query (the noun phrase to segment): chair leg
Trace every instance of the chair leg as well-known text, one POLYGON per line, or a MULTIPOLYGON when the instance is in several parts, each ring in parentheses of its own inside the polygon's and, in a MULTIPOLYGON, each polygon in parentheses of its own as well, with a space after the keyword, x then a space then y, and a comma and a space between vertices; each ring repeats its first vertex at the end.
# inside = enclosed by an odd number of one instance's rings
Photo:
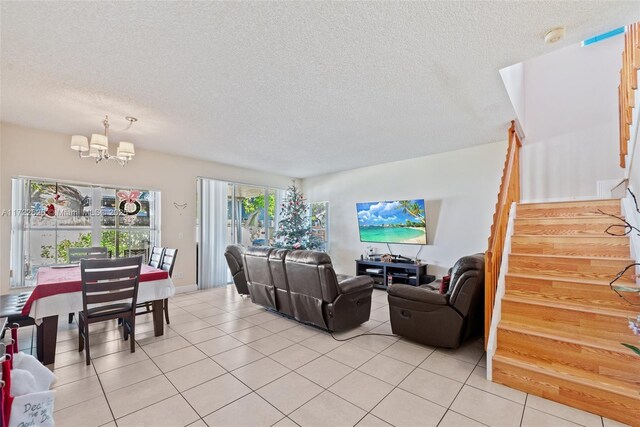
POLYGON ((68 313, 68 322, 69 324, 73 323, 74 313, 68 313))
POLYGON ((135 353, 135 315, 134 315, 129 319, 130 325, 130 333, 131 337, 130 344, 131 353, 135 353))
POLYGON ((84 327, 84 331, 85 337, 84 335, 85 345, 86 361, 86 365, 90 365, 91 361, 90 360, 90 346, 89 333, 88 322, 85 322, 84 327))
POLYGON ((127 341, 129 337, 129 330, 126 318, 122 318, 122 325, 124 337, 124 341, 127 341))
POLYGON ((78 352, 82 352, 85 346, 84 333, 84 329, 83 318, 82 316, 78 316, 78 352))
POLYGON ((164 311, 165 320, 167 324, 170 324, 168 309, 168 299, 164 299, 163 307, 164 311))

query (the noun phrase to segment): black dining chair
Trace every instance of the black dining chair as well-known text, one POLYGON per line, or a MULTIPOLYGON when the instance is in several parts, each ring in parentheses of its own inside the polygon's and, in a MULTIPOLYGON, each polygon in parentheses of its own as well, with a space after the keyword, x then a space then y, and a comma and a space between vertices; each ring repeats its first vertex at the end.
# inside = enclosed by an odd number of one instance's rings
MULTIPOLYGON (((169 277, 171 278, 175 265, 178 249, 168 248, 162 248, 154 247, 150 255, 149 261, 148 265, 168 272, 169 277), (161 249, 162 256, 160 258, 160 262, 157 267, 152 263, 156 262, 153 259, 154 253, 157 253, 156 249, 161 249)), ((152 311, 152 309, 149 302, 138 303, 137 308, 144 308, 144 311, 137 311, 136 315, 146 314, 152 311)), ((170 324, 168 309, 168 298, 163 299, 163 310, 166 323, 170 324)))
POLYGON ((154 246, 151 251, 149 255, 149 258, 148 265, 155 268, 160 268, 160 266, 162 262, 162 258, 164 254, 165 249, 162 247, 158 247, 154 246))
POLYGON ((82 288, 83 310, 78 314, 79 336, 79 351, 86 350, 86 364, 90 365, 89 325, 95 323, 113 319, 122 319, 123 332, 125 341, 130 338, 131 353, 135 352, 135 312, 142 259, 142 257, 132 257, 130 258, 108 259, 84 259, 80 261, 82 288))
MULTIPOLYGON (((83 259, 105 259, 109 257, 108 250, 106 247, 69 247, 68 250, 68 263, 79 263, 83 259)), ((73 321, 74 313, 68 313, 68 322, 70 325, 73 321)))
POLYGON ((80 262, 81 259, 104 259, 109 257, 108 250, 106 247, 90 247, 86 248, 82 247, 69 247, 68 250, 68 263, 75 263, 80 262))
MULTIPOLYGON (((174 269, 178 251, 178 249, 172 248, 165 248, 160 269, 167 271, 170 278, 172 277, 173 269, 174 269)), ((168 298, 164 298, 163 307, 165 318, 166 323, 169 324, 168 302, 168 298)))

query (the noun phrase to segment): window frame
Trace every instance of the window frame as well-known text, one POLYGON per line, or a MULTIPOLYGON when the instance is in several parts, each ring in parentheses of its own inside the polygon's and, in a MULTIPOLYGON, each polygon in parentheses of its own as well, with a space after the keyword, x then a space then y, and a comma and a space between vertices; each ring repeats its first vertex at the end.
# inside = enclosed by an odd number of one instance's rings
MULTIPOLYGON (((141 189, 137 186, 128 187, 121 185, 88 183, 68 180, 25 176, 13 176, 11 183, 12 187, 10 269, 10 288, 16 288, 35 286, 35 273, 32 278, 27 268, 31 271, 47 264, 41 262, 34 267, 32 264, 37 257, 31 255, 31 251, 32 233, 45 233, 50 232, 54 234, 54 263, 63 263, 67 261, 58 259, 58 239, 59 233, 77 232, 91 234, 91 246, 101 246, 104 231, 115 230, 115 242, 118 243, 118 234, 130 232, 143 231, 148 235, 148 251, 152 246, 161 246, 161 191, 154 189, 141 189), (68 224, 59 225, 59 217, 54 220, 51 225, 37 226, 32 225, 33 205, 31 195, 33 181, 52 185, 89 188, 89 194, 91 198, 89 224, 76 226, 68 224), (113 195, 117 199, 117 192, 124 189, 150 193, 148 211, 149 225, 123 225, 116 220, 114 225, 103 226, 103 216, 101 207, 103 197, 113 195)), ((115 258, 119 257, 119 249, 116 245, 115 252, 111 256, 115 258)), ((122 256, 129 256, 125 252, 122 256)))

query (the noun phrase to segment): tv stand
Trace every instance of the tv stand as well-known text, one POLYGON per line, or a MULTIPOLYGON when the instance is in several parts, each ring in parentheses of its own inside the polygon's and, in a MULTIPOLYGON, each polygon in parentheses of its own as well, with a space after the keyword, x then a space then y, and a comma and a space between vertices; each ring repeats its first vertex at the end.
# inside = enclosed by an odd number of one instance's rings
POLYGON ((356 275, 368 275, 374 279, 374 287, 387 290, 389 275, 393 283, 401 283, 416 286, 429 283, 435 280, 435 276, 427 274, 427 264, 416 264, 409 261, 404 261, 387 263, 379 261, 367 260, 356 260, 356 275))

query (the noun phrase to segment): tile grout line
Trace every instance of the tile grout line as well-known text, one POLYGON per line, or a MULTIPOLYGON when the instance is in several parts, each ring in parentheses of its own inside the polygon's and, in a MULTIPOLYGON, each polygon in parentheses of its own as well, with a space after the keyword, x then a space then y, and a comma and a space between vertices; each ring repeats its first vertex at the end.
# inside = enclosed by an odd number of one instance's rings
MULTIPOLYGON (((378 417, 372 413, 378 405, 386 399, 392 392, 398 388, 397 386, 393 386, 393 388, 386 394, 368 411, 365 414, 358 422, 359 424, 367 415, 371 414, 370 415, 382 420, 390 425, 391 423, 383 419, 378 417)), ((419 364, 423 363, 435 350, 433 350, 429 355, 425 356, 425 358, 408 373, 399 384, 410 375, 418 368, 419 364)))
MULTIPOLYGON (((223 322, 216 325, 210 324, 207 327, 199 328, 185 332, 179 332, 169 326, 169 328, 173 331, 179 336, 190 344, 186 347, 181 348, 183 349, 191 347, 195 347, 199 351, 205 354, 206 357, 179 367, 170 371, 164 372, 147 352, 142 345, 139 345, 141 349, 149 359, 153 361, 155 366, 159 369, 162 375, 171 383, 167 376, 167 374, 183 367, 188 366, 206 359, 207 358, 211 360, 218 365, 219 365, 213 358, 218 354, 222 354, 226 352, 234 350, 234 349, 225 350, 225 351, 210 355, 203 352, 197 345, 226 336, 236 339, 238 338, 232 336, 231 334, 254 327, 259 327, 265 330, 269 332, 269 335, 245 343, 245 342, 238 340, 242 343, 237 348, 247 347, 260 353, 263 357, 257 360, 252 361, 243 365, 237 367, 232 370, 228 370, 228 369, 221 366, 225 373, 229 373, 233 377, 247 387, 251 392, 244 395, 226 404, 211 413, 214 413, 228 405, 240 399, 245 397, 250 394, 255 393, 263 400, 276 409, 284 417, 275 423, 282 421, 285 418, 295 423, 289 416, 291 414, 297 410, 301 407, 305 405, 310 401, 314 399, 325 391, 327 391, 331 394, 339 398, 344 400, 350 404, 357 408, 358 406, 347 400, 337 395, 329 389, 331 387, 348 375, 356 371, 369 375, 365 372, 361 371, 360 368, 378 355, 382 355, 382 353, 390 347, 399 342, 403 342, 410 345, 413 345, 413 343, 408 343, 402 340, 397 340, 391 343, 385 347, 377 351, 372 351, 368 348, 358 345, 349 339, 348 341, 337 346, 325 352, 318 352, 313 348, 309 347, 302 343, 306 341, 317 335, 317 334, 310 336, 298 341, 293 341, 292 343, 269 354, 266 354, 252 347, 251 344, 259 340, 273 338, 274 335, 278 335, 283 338, 288 339, 286 336, 279 334, 281 333, 298 326, 303 325, 303 324, 296 325, 296 324, 291 325, 290 327, 276 332, 261 327, 260 324, 253 323, 252 321, 246 320, 246 318, 256 315, 271 312, 268 310, 264 310, 266 311, 249 314, 244 317, 238 317, 238 319, 229 320, 228 322, 223 322), (365 350, 373 352, 373 356, 366 361, 354 368, 350 366, 346 365, 350 370, 350 373, 339 379, 327 387, 322 386, 309 379, 297 372, 300 369, 315 361, 321 357, 326 356, 331 359, 338 363, 345 364, 327 355, 327 354, 341 347, 347 343, 352 343, 361 350, 365 350), (289 415, 285 415, 274 406, 267 400, 260 395, 257 391, 262 388, 283 377, 290 374, 291 372, 295 372, 298 375, 300 375, 307 380, 321 388, 323 391, 315 395, 310 399, 302 404, 298 407, 291 411, 289 415), (289 370, 288 372, 255 389, 251 388, 236 376, 233 371, 236 371, 244 367, 263 359, 268 359, 279 365, 283 366, 289 370), (275 354, 285 350, 297 344, 300 344, 300 346, 311 351, 317 352, 319 354, 312 359, 308 361, 302 365, 292 369, 285 365, 283 365, 275 359, 271 357, 275 354), (193 332, 195 332, 209 328, 210 326, 217 330, 221 331, 223 335, 213 338, 210 340, 206 340, 196 344, 190 341, 183 336, 183 334, 187 334, 193 332), (219 325, 236 321, 241 320, 252 324, 248 326, 234 331, 227 332, 218 328, 219 325)), ((370 413, 392 392, 396 389, 400 388, 402 390, 415 396, 424 400, 424 398, 401 388, 400 387, 400 384, 409 376, 419 368, 422 369, 419 365, 425 361, 429 357, 436 352, 437 349, 433 349, 428 355, 424 357, 421 362, 414 366, 412 370, 396 385, 390 384, 383 380, 382 381, 387 384, 391 385, 393 387, 390 392, 386 395, 369 411, 365 411, 365 414, 363 418, 370 414, 375 417, 376 416, 370 413)), ((181 392, 176 389, 178 394, 185 400, 186 400, 182 394, 185 391, 191 390, 193 388, 220 377, 225 374, 222 374, 209 380, 185 390, 181 392)), ((100 377, 94 365, 93 369, 100 382, 103 393, 106 400, 106 393, 99 377, 100 377)), ((378 321, 380 323, 372 328, 374 329, 385 324, 390 321, 386 320, 384 321, 378 321)), ((233 315, 235 314, 217 306, 213 305, 207 303, 213 307, 221 309, 227 313, 233 315)), ((473 372, 473 370, 467 377, 463 384, 463 388, 467 383, 473 372)), ((405 363, 404 361, 392 356, 386 356, 385 356, 397 361, 405 363)), ((202 418, 188 401, 187 402, 191 407, 204 423, 203 416, 202 418)), ((474 367, 474 370, 480 364, 481 358, 480 358, 474 367)), ((174 396, 169 396, 171 397, 166 398, 152 404, 159 403, 174 396)), ((115 423, 116 420, 110 405, 109 406, 115 423)), ((154 356, 155 358, 171 352, 167 352, 154 356)), ((272 320, 277 320, 283 318, 287 318, 284 316, 279 317, 272 320)), ((199 320, 204 320, 201 317, 195 316, 199 320)), ((450 410, 450 404, 445 413, 450 410)), ((480 389, 479 390, 487 393, 491 393, 480 389)), ((112 341, 116 340, 110 340, 108 341, 104 341, 103 343, 112 341)), ((108 370, 102 373, 110 372, 112 370, 108 370)), ((149 345, 155 343, 153 342, 144 345, 149 345)), ((202 302, 206 303, 206 301, 198 299, 202 302)), ((109 353, 111 354, 115 354, 120 352, 109 353)), ((469 385, 469 387, 478 388, 469 385)), ((457 399, 460 390, 456 396, 457 399)), ((272 314, 277 315, 277 312, 272 314)), ((172 384, 175 390, 176 387, 172 384)), ((196 303, 189 305, 194 305, 198 303, 196 303)), ((241 311, 241 309, 235 311, 241 311)), ((210 317, 209 315, 204 317, 210 317)), ((154 342, 160 342, 159 340, 154 342)), ((433 373, 439 375, 441 374, 433 373)), ((363 419, 361 418, 359 422, 363 419)), ((205 323, 209 322, 204 321, 205 323)), ((104 355, 108 356, 109 354, 104 355)), ((495 396, 502 397, 497 395, 495 396)), ((376 379, 381 380, 379 378, 376 379)), ((126 416, 131 414, 127 414, 126 416)), ((426 399, 425 400, 430 401, 426 399)))
MULTIPOLYGON (((476 363, 473 369, 467 377, 464 382, 462 387, 457 391, 456 395, 447 408, 447 409, 441 420, 439 421, 438 425, 442 422, 447 413, 450 411, 457 413, 457 412, 452 410, 451 408, 453 404, 456 400, 465 386, 466 386, 469 379, 473 375, 473 371, 479 366, 480 360, 482 360, 481 356, 478 361, 476 363)), ((484 425, 487 425, 482 422, 471 417, 463 414, 458 414, 484 425)))
POLYGON ((527 406, 527 402, 529 394, 527 393, 525 396, 525 401, 523 407, 523 411, 521 416, 520 425, 522 427, 522 425, 524 421, 524 417, 527 406))

